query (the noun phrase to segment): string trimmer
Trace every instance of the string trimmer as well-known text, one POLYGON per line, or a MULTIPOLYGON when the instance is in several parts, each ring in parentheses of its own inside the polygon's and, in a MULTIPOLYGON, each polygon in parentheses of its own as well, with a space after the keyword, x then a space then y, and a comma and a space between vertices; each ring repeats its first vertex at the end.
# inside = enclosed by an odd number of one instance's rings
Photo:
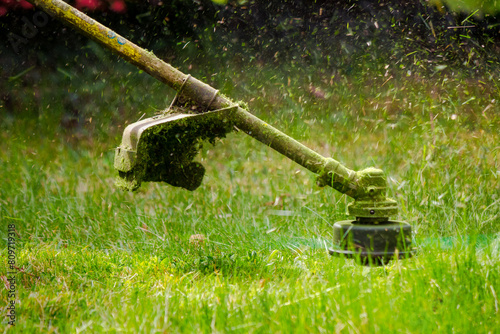
POLYGON ((334 241, 336 248, 330 250, 330 254, 341 254, 359 259, 364 263, 386 262, 394 257, 404 258, 411 255, 411 227, 408 223, 389 219, 397 215, 398 210, 396 201, 387 197, 387 180, 382 170, 373 168, 357 171, 350 170, 332 158, 324 157, 276 129, 222 95, 214 88, 180 71, 101 24, 60 0, 29 0, 34 4, 41 7, 51 15, 93 39, 144 71, 176 90, 177 94, 170 106, 159 115, 133 123, 125 129, 121 145, 116 150, 114 166, 119 172, 120 186, 130 190, 137 190, 143 181, 163 182, 194 191, 201 183, 205 170, 201 164, 194 161, 203 140, 213 141, 236 128, 274 149, 317 175, 318 186, 330 186, 355 200, 348 205, 348 213, 356 219, 334 223, 334 241))

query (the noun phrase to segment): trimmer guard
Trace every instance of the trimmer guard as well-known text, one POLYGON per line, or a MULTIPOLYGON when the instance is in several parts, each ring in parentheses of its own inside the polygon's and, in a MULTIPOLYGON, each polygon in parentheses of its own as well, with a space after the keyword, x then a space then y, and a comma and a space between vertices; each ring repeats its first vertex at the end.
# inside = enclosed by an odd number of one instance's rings
POLYGON ((137 190, 143 181, 158 182, 162 181, 174 186, 180 187, 193 191, 201 184, 205 169, 199 162, 193 161, 202 145, 202 140, 207 140, 213 144, 216 138, 223 138, 226 134, 234 129, 231 119, 231 113, 236 107, 232 107, 198 114, 177 113, 183 109, 177 108, 170 108, 168 113, 145 119, 129 125, 124 131, 121 145, 116 149, 114 166, 119 172, 119 177, 116 184, 127 190, 137 190))

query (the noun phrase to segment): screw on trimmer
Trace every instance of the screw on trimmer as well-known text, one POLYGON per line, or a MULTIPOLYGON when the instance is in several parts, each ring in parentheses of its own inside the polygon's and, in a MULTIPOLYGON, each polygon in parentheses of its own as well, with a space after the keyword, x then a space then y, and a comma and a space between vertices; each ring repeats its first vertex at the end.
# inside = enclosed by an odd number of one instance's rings
POLYGON ((361 263, 382 264, 395 257, 402 258, 411 256, 411 226, 407 223, 389 219, 397 215, 397 203, 386 196, 387 190, 387 180, 382 170, 370 168, 360 171, 352 171, 333 159, 324 157, 266 123, 218 93, 216 89, 174 68, 160 59, 60 0, 27 0, 35 5, 42 7, 50 14, 93 39, 144 71, 176 90, 178 94, 167 111, 157 116, 131 124, 125 130, 121 146, 116 151, 115 166, 122 180, 122 185, 131 190, 137 189, 143 181, 164 181, 172 185, 194 190, 200 185, 204 174, 204 167, 194 160, 203 140, 213 141, 236 128, 258 140, 318 175, 318 186, 329 186, 353 198, 354 202, 348 206, 348 213, 356 219, 334 223, 334 240, 336 248, 329 250, 331 254, 344 255, 357 258, 361 263))

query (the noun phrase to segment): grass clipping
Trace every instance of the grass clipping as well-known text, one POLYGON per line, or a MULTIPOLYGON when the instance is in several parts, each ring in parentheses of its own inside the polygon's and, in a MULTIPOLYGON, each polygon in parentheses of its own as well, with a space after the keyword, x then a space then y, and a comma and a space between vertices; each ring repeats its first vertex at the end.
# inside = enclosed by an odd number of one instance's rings
POLYGON ((234 129, 233 125, 228 114, 223 112, 214 111, 180 119, 172 122, 168 122, 149 128, 142 133, 137 147, 137 155, 132 169, 127 172, 120 172, 116 184, 120 188, 130 191, 138 190, 142 182, 165 182, 176 187, 180 187, 193 191, 199 187, 205 174, 205 169, 201 163, 193 161, 206 140, 214 145, 217 138, 223 138, 234 129))

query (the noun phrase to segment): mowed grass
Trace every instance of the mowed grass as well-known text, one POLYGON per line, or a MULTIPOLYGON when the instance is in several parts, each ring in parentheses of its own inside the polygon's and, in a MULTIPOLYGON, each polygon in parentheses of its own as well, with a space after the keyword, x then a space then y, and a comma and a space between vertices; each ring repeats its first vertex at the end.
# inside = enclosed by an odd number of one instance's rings
MULTIPOLYGON (((498 78, 463 79, 453 74, 437 73, 433 76, 391 78, 382 73, 357 77, 314 76, 318 81, 302 76, 301 70, 275 70, 257 67, 238 74, 220 72, 211 83, 236 99, 246 100, 254 113, 324 155, 332 156, 354 170, 372 166, 384 169, 389 179, 391 196, 399 200, 400 218, 413 224, 416 253, 412 259, 391 262, 387 267, 362 267, 349 260, 329 256, 334 221, 346 219, 347 197, 328 188, 318 188, 312 174, 242 133, 233 133, 213 147, 207 143, 199 158, 207 169, 203 185, 193 193, 161 184, 144 184, 138 193, 125 193, 114 186, 113 156, 124 125, 164 107, 173 94, 165 95, 164 87, 133 71, 124 82, 120 74, 104 73, 90 79, 62 79, 68 88, 61 90, 51 87, 54 77, 42 77, 35 88, 25 88, 26 101, 21 106, 31 111, 27 117, 9 113, 2 122, 0 161, 0 208, 2 223, 2 264, 7 262, 6 237, 8 223, 17 225, 17 324, 8 331, 28 333, 116 332, 139 333, 201 332, 274 333, 400 333, 496 333, 500 331, 500 146, 499 142, 500 112, 498 78), (71 128, 65 120, 68 106, 62 102, 68 91, 80 91, 80 120, 71 128), (190 242, 191 235, 204 234, 205 242, 190 242)), ((7 305, 6 287, 2 286, 2 304, 7 305)), ((2 328, 8 328, 6 319, 2 317, 2 328)))

